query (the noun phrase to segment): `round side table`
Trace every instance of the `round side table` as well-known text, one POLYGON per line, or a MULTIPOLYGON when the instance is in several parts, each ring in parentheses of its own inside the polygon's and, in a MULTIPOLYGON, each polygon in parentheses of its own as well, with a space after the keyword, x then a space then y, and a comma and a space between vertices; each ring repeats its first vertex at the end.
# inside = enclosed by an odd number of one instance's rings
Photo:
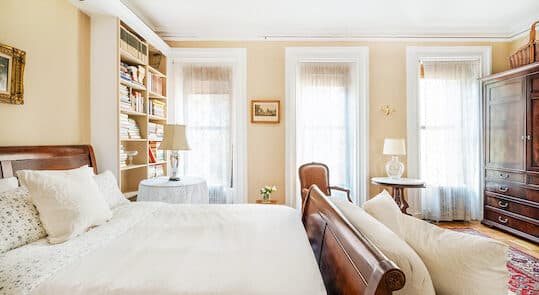
POLYGON ((169 181, 169 177, 158 177, 144 180, 140 182, 137 201, 156 201, 179 204, 209 204, 209 194, 206 182, 203 178, 197 177, 185 176, 179 181, 169 181))
POLYGON ((370 179, 372 183, 378 185, 387 186, 392 188, 392 196, 395 201, 401 210, 402 213, 410 215, 406 212, 409 205, 404 196, 404 189, 409 188, 425 188, 425 182, 419 179, 407 178, 402 178, 380 177, 375 177, 370 179))

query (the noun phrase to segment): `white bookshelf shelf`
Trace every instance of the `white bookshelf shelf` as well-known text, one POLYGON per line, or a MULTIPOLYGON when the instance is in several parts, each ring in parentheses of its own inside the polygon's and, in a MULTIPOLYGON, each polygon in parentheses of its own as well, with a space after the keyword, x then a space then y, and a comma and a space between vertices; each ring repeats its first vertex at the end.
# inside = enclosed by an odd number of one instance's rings
POLYGON ((134 65, 146 65, 146 63, 138 58, 134 56, 128 52, 124 49, 120 48, 120 57, 123 62, 134 65))
POLYGON ((135 169, 144 168, 148 165, 146 164, 132 164, 134 165, 129 165, 122 167, 121 168, 122 171, 130 170, 135 169))

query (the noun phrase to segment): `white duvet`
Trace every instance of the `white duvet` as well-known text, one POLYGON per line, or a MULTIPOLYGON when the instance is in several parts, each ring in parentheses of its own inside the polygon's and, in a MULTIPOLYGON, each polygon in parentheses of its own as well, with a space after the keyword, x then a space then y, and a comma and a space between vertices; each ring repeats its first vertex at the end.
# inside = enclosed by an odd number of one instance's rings
POLYGON ((283 206, 251 205, 175 205, 155 203, 133 203, 122 206, 115 210, 113 219, 105 225, 95 228, 81 236, 60 245, 49 245, 43 240, 8 252, 0 256, 0 294, 42 294, 46 295, 107 294, 113 295, 126 294, 228 295, 259 294, 275 295, 280 294, 311 295, 326 294, 318 268, 297 211, 283 206))

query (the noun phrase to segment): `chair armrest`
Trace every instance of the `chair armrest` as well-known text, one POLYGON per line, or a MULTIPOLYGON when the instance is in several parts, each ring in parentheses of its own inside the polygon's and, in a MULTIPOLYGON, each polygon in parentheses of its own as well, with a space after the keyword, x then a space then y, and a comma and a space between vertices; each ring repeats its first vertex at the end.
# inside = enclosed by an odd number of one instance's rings
POLYGON ((347 196, 348 201, 351 202, 352 202, 351 198, 350 197, 350 189, 340 187, 336 186, 329 186, 329 189, 332 190, 336 190, 345 192, 347 196))

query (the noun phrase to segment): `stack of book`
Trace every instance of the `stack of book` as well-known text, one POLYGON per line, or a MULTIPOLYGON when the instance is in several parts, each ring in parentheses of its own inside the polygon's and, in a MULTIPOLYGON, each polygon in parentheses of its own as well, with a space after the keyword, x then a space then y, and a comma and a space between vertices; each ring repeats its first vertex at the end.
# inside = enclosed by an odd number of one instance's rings
POLYGON ((125 154, 125 150, 122 144, 120 144, 120 167, 126 167, 127 165, 127 160, 128 156, 125 154))
POLYGON ((138 38, 130 32, 125 29, 126 28, 121 27, 120 34, 120 48, 126 51, 134 57, 141 60, 145 64, 147 60, 147 46, 138 38))
POLYGON ((156 116, 164 118, 166 117, 166 113, 165 108, 166 104, 164 102, 157 100, 155 100, 151 99, 153 100, 149 100, 149 106, 148 104, 150 114, 156 116))
POLYGON ((138 91, 132 90, 128 87, 124 85, 120 85, 120 109, 126 111, 144 112, 144 100, 142 96, 142 93, 138 91))
POLYGON ((129 138, 132 139, 141 139, 140 129, 139 128, 137 123, 135 119, 131 118, 128 118, 128 130, 129 138))
POLYGON ((129 124, 128 115, 124 114, 120 114, 120 138, 123 139, 129 139, 129 124))
POLYGON ((163 83, 163 79, 159 76, 155 75, 150 72, 148 74, 147 80, 148 84, 148 88, 151 92, 159 95, 163 95, 163 89, 162 85, 163 83))
POLYGON ((120 65, 120 78, 129 82, 137 84, 143 86, 143 83, 145 75, 145 71, 144 67, 140 66, 131 66, 127 63, 121 62, 120 65))
POLYGON ((149 137, 147 138, 151 141, 161 141, 163 140, 164 130, 164 125, 156 123, 150 122, 148 124, 148 131, 149 137))

